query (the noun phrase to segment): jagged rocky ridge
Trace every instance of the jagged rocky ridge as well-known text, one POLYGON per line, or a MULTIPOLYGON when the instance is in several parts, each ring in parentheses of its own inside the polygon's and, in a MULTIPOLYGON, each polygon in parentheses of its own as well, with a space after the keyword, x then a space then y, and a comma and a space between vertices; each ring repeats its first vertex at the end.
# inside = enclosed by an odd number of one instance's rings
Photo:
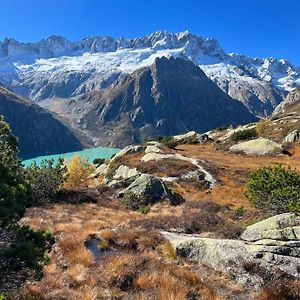
POLYGON ((186 32, 174 34, 163 31, 154 33, 148 36, 132 39, 116 39, 109 37, 97 37, 87 38, 77 42, 71 42, 62 37, 53 36, 35 43, 21 43, 12 39, 7 39, 0 43, 0 80, 15 91, 34 100, 40 100, 52 97, 61 97, 65 98, 108 87, 117 80, 122 73, 131 73, 142 67, 151 65, 157 57, 165 56, 182 57, 188 58, 203 69, 207 76, 217 83, 221 89, 235 99, 242 101, 255 115, 266 115, 271 113, 276 105, 280 103, 287 92, 300 85, 300 73, 299 69, 283 59, 265 58, 252 58, 242 55, 225 53, 216 40, 208 39, 186 32))
POLYGON ((297 88, 290 92, 284 100, 284 101, 279 104, 275 109, 273 113, 273 115, 277 115, 285 112, 290 109, 293 109, 293 106, 295 106, 300 103, 300 88, 297 88))
POLYGON ((79 130, 94 139, 99 145, 120 146, 141 142, 153 137, 173 135, 193 130, 201 132, 220 126, 231 124, 244 124, 255 120, 254 116, 238 101, 232 99, 207 77, 201 69, 188 60, 169 58, 156 59, 152 66, 142 68, 129 75, 124 75, 111 87, 101 91, 93 91, 66 101, 59 100, 50 102, 47 107, 59 114, 63 114, 69 118, 71 126, 79 130))
POLYGON ((14 134, 19 138, 20 147, 19 147, 21 156, 24 158, 33 156, 67 152, 69 151, 82 149, 82 146, 78 138, 55 116, 48 111, 42 108, 30 100, 26 99, 15 94, 5 88, 0 86, 0 113, 10 125, 14 134))

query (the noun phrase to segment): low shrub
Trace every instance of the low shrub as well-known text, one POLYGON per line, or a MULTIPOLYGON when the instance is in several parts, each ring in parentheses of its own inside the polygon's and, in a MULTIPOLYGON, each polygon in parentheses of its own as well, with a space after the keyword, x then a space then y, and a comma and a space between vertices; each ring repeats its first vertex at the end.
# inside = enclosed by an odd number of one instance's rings
POLYGON ((144 196, 139 196, 129 191, 128 191, 124 193, 123 200, 122 202, 129 208, 133 210, 143 210, 143 208, 149 205, 151 201, 150 200, 148 197, 144 196))
POLYGON ((51 249, 54 242, 54 238, 50 232, 40 231, 35 231, 31 230, 28 226, 16 226, 12 228, 15 237, 11 244, 9 248, 2 252, 0 252, 0 259, 3 259, 7 262, 4 269, 0 270, 2 274, 7 274, 11 272, 11 270, 20 271, 21 269, 25 270, 28 276, 33 276, 33 278, 40 278, 42 274, 43 270, 43 266, 49 262, 49 258, 48 253, 51 249))
POLYGON ((262 119, 257 123, 256 130, 258 135, 260 136, 266 133, 268 123, 267 120, 262 119))
POLYGON ((220 126, 215 129, 217 131, 224 131, 230 128, 231 127, 233 126, 229 125, 222 125, 224 126, 220 126))
POLYGON ((101 158, 97 158, 93 160, 93 164, 97 166, 95 167, 98 167, 103 164, 105 163, 105 159, 101 158))
POLYGON ((237 218, 241 218, 245 213, 246 211, 244 207, 242 205, 240 208, 239 206, 236 210, 235 215, 237 218))
POLYGON ((170 136, 171 137, 163 137, 159 136, 157 140, 162 144, 171 149, 177 148, 175 147, 179 144, 175 141, 174 137, 170 136))
POLYGON ((39 167, 35 162, 25 169, 25 178, 31 187, 32 191, 33 199, 34 197, 35 202, 40 202, 46 198, 55 197, 58 191, 62 185, 64 181, 64 177, 66 172, 66 168, 64 164, 64 160, 59 158, 58 163, 54 164, 54 160, 43 160, 39 167))
POLYGON ((163 249, 164 253, 168 256, 167 257, 174 259, 178 258, 177 257, 176 249, 173 246, 169 241, 166 241, 163 245, 163 249))
POLYGON ((251 178, 248 184, 248 188, 246 194, 255 207, 269 211, 273 213, 296 212, 300 212, 300 174, 296 171, 290 169, 292 168, 285 168, 280 165, 272 167, 264 167, 252 173, 251 178))
POLYGON ((229 224, 222 225, 220 229, 216 231, 215 235, 217 238, 228 239, 239 239, 241 235, 244 231, 246 228, 247 227, 240 225, 242 224, 227 223, 229 224))
POLYGON ((250 129, 240 130, 233 133, 230 137, 230 138, 232 141, 249 140, 249 139, 256 138, 258 136, 257 132, 255 128, 250 129))
POLYGON ((166 216, 157 216, 149 218, 142 220, 134 220, 130 221, 130 225, 134 227, 141 227, 147 230, 154 229, 170 230, 170 228, 175 229, 180 232, 183 232, 189 234, 215 231, 224 225, 224 220, 220 218, 217 214, 214 214, 203 211, 193 212, 185 211, 179 216, 172 215, 166 216))
POLYGON ((150 207, 148 206, 141 206, 143 207, 139 207, 138 212, 142 213, 143 214, 148 214, 150 211, 150 207))
POLYGON ((193 145, 195 144, 199 144, 199 141, 196 136, 192 137, 189 137, 183 141, 183 144, 193 145))

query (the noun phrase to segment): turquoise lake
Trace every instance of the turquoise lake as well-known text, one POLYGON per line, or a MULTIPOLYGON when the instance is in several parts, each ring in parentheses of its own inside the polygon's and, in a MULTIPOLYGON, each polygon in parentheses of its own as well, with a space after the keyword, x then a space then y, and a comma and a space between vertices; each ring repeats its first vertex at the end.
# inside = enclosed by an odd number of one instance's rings
POLYGON ((34 158, 21 161, 23 165, 28 166, 35 161, 38 165, 43 161, 41 160, 49 159, 53 159, 56 163, 60 157, 64 158, 66 161, 70 160, 73 156, 78 155, 82 158, 86 159, 90 162, 97 158, 109 158, 113 155, 119 152, 122 149, 114 148, 110 148, 96 147, 98 148, 93 148, 85 149, 80 151, 64 153, 60 154, 41 156, 34 158))

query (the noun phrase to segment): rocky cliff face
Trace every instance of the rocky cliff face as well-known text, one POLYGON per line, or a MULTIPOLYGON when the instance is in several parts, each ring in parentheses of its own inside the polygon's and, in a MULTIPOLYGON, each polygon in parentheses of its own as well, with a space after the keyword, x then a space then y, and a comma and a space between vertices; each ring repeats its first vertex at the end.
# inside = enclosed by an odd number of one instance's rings
POLYGON ((40 155, 65 152, 78 150, 83 147, 75 135, 52 114, 31 101, 19 96, 18 96, 5 88, 0 86, 0 113, 10 125, 14 134, 19 138, 20 147, 19 147, 21 156, 25 158, 40 155))
MULTIPOLYGON (((300 100, 300 88, 297 88, 290 92, 284 100, 284 101, 279 104, 275 109, 273 113, 273 115, 276 115, 288 112, 289 110, 293 110, 293 107, 299 106, 300 100)), ((299 112, 299 109, 296 109, 296 111, 298 110, 299 112)))
POLYGON ((118 80, 120 74, 130 74, 140 68, 151 65, 155 59, 162 56, 187 58, 202 68, 207 76, 211 79, 225 92, 233 98, 239 100, 256 115, 269 115, 282 100, 289 91, 300 85, 300 70, 284 59, 264 58, 252 58, 238 54, 227 54, 216 40, 204 38, 187 32, 173 34, 163 31, 146 36, 133 39, 116 39, 109 37, 97 37, 87 38, 77 42, 71 42, 62 37, 53 36, 35 43, 21 43, 12 39, 7 39, 0 43, 0 79, 15 92, 34 100, 41 100, 53 97, 60 97, 67 98, 73 96, 80 95, 93 90, 100 90, 109 86, 118 80))
POLYGON ((256 120, 240 102, 232 99, 207 77, 201 69, 188 60, 169 58, 156 59, 152 66, 140 69, 130 75, 124 75, 111 87, 101 91, 96 91, 82 95, 57 107, 54 102, 50 102, 49 108, 53 109, 58 113, 64 112, 65 116, 69 116, 73 126, 96 138, 100 144, 119 146, 138 142, 161 135, 172 135, 186 132, 192 130, 202 132, 219 126, 231 124, 243 124, 256 120))

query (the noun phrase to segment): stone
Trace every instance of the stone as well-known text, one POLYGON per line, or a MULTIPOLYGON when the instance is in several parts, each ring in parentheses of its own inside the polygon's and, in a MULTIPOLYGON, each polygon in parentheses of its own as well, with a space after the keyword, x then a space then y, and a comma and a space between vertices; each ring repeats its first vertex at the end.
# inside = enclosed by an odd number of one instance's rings
POLYGON ((138 175, 139 173, 136 168, 129 168, 129 167, 124 165, 120 165, 116 171, 114 177, 113 175, 113 179, 117 180, 130 178, 131 177, 138 175))
POLYGON ((145 151, 146 155, 148 153, 163 153, 163 151, 156 145, 150 145, 146 147, 145 151))
POLYGON ((300 132, 299 130, 295 130, 291 132, 284 138, 284 143, 293 143, 299 141, 300 137, 300 132))
POLYGON ((124 156, 128 154, 136 153, 141 152, 145 150, 145 146, 139 145, 129 145, 124 148, 114 156, 111 160, 111 162, 115 160, 120 157, 124 156))
POLYGON ((147 199, 149 203, 154 203, 160 200, 166 199, 171 205, 176 205, 184 201, 182 197, 178 194, 168 189, 162 180, 154 176, 147 174, 142 174, 137 176, 135 180, 125 189, 119 193, 119 196, 122 197, 128 193, 129 193, 139 198, 147 199))
POLYGON ((253 140, 242 142, 236 145, 230 147, 230 151, 235 152, 244 152, 245 154, 252 155, 261 155, 274 154, 282 152, 282 150, 281 145, 275 142, 268 139, 263 138, 259 138, 253 140))
POLYGON ((300 265, 300 217, 292 213, 279 214, 250 226, 246 229, 239 240, 216 239, 206 238, 190 235, 184 235, 161 232, 171 243, 176 249, 177 254, 190 259, 201 264, 207 265, 215 269, 236 274, 239 280, 255 281, 259 275, 245 269, 244 265, 257 265, 261 268, 269 272, 274 272, 278 269, 290 276, 300 279, 299 267, 300 265))
POLYGON ((89 175, 88 179, 94 179, 102 175, 103 174, 105 174, 105 172, 108 166, 107 164, 104 164, 100 165, 100 166, 96 168, 95 172, 90 175, 89 175))
POLYGON ((284 240, 282 241, 291 240, 300 240, 300 216, 296 216, 295 214, 291 213, 285 213, 283 214, 277 215, 257 223, 248 227, 241 236, 241 239, 252 242, 265 239, 278 240, 284 240))
POLYGON ((165 154, 159 153, 150 152, 150 153, 145 154, 141 159, 142 162, 155 161, 164 160, 162 159, 172 158, 173 156, 165 154))
POLYGON ((175 141, 176 142, 180 144, 187 143, 195 142, 196 143, 203 143, 209 140, 209 136, 206 134, 200 134, 195 131, 191 131, 184 134, 178 135, 176 135, 173 137, 175 141))

